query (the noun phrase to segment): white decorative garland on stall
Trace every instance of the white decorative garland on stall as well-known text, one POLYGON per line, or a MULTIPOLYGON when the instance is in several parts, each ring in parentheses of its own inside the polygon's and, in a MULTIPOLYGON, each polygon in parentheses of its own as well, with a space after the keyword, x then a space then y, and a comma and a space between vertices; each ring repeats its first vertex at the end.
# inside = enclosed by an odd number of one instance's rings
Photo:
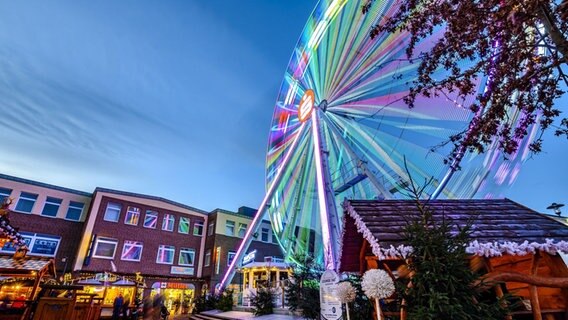
MULTIPOLYGON (((488 257, 502 256, 504 254, 521 256, 529 254, 533 254, 538 251, 542 251, 554 255, 557 253, 568 253, 568 241, 560 241, 556 242, 552 239, 546 239, 545 243, 530 242, 526 241, 520 243, 507 241, 502 243, 494 242, 481 243, 476 240, 472 241, 466 248, 466 253, 474 255, 488 257)), ((369 243, 374 254, 381 259, 393 258, 404 259, 409 256, 413 249, 409 246, 402 245, 395 247, 391 245, 387 248, 381 247, 378 241, 359 216, 351 205, 345 203, 344 206, 349 215, 354 219, 357 230, 369 243)))

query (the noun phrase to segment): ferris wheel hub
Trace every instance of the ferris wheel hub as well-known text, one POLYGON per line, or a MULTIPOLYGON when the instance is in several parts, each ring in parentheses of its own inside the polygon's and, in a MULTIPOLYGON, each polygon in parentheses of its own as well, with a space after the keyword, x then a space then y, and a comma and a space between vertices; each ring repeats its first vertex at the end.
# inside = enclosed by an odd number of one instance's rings
POLYGON ((313 90, 311 89, 307 89, 309 90, 306 90, 300 101, 298 109, 298 118, 300 122, 304 122, 308 119, 309 119, 313 110, 315 102, 315 94, 313 90))
POLYGON ((321 112, 326 112, 328 106, 328 102, 325 98, 324 100, 322 100, 320 104, 318 106, 319 109, 323 111, 321 112))

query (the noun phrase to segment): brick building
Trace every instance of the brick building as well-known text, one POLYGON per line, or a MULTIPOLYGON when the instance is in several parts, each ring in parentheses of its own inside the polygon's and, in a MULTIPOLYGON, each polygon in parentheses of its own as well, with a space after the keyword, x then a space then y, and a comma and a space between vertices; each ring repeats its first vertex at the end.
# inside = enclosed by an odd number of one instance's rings
MULTIPOLYGON (((220 281, 237 250, 246 232, 249 227, 256 212, 256 209, 245 207, 240 207, 237 212, 233 212, 221 209, 217 209, 210 213, 205 244, 205 254, 203 264, 203 277, 208 283, 208 289, 213 290, 220 281)), ((282 252, 272 231, 269 220, 263 220, 259 229, 247 252, 248 254, 248 262, 262 262, 267 257, 282 258, 282 252)), ((242 274, 237 273, 229 287, 239 292, 243 281, 242 274)))
MULTIPOLYGON (((30 249, 27 255, 54 258, 58 274, 70 270, 76 255, 77 244, 80 240, 91 199, 91 193, 61 187, 26 179, 0 174, 0 202, 7 198, 12 199, 10 220, 13 226, 18 227, 20 232, 25 239, 30 249)), ((9 254, 13 253, 11 246, 7 244, 0 249, 0 253, 9 254)))
MULTIPOLYGON (((96 188, 92 198, 92 203, 78 249, 77 259, 72 270, 80 273, 82 277, 96 276, 108 272, 123 277, 124 282, 132 284, 137 276, 142 278, 145 285, 144 296, 156 293, 164 294, 169 308, 175 308, 176 301, 190 299, 201 286, 202 264, 204 254, 206 225, 208 221, 207 212, 182 204, 158 197, 101 188, 96 188)), ((105 293, 105 303, 111 303, 117 293, 134 294, 124 288, 115 288, 115 291, 105 293)))

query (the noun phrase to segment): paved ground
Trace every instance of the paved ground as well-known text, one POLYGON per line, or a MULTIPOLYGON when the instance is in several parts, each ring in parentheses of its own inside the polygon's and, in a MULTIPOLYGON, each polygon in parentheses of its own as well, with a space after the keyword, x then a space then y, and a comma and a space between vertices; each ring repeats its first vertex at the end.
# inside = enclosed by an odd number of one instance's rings
POLYGON ((298 317, 287 315, 282 315, 274 314, 256 317, 250 312, 236 311, 221 312, 213 310, 214 311, 208 311, 201 313, 206 315, 209 314, 213 314, 232 319, 239 320, 255 319, 256 320, 298 320, 303 318, 298 317))

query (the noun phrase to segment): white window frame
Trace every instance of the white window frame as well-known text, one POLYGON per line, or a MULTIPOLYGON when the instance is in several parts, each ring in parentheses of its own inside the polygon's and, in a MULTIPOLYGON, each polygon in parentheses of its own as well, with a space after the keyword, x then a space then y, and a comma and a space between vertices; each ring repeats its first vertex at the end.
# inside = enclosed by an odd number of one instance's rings
POLYGON ((118 241, 119 240, 110 238, 102 237, 97 237, 95 241, 95 244, 93 248, 93 252, 92 257, 95 258, 103 259, 112 260, 115 258, 118 245, 118 241), (96 254, 99 244, 99 243, 114 244, 114 248, 112 257, 102 256, 100 256, 96 254))
POLYGON ((104 221, 113 222, 117 223, 120 219, 120 213, 122 210, 122 204, 114 202, 108 202, 106 207, 105 210, 103 218, 104 221), (118 214, 117 212, 116 220, 107 219, 107 213, 109 209, 110 206, 119 206, 117 207, 112 208, 114 211, 114 209, 118 209, 118 214))
POLYGON ((210 249, 206 251, 204 262, 204 267, 209 267, 211 263, 211 251, 210 249))
POLYGON ((172 265, 174 260, 175 260, 175 246, 165 245, 161 245, 158 247, 158 251, 156 259, 156 263, 159 264, 165 264, 172 265), (171 251, 173 252, 172 257, 172 261, 170 262, 162 262, 159 260, 161 251, 171 251))
POLYGON ((178 265, 183 266, 194 266, 195 264, 195 249, 189 248, 180 248, 180 253, 178 259, 178 265), (184 253, 189 253, 191 256, 192 254, 191 262, 193 263, 189 264, 185 264, 181 262, 182 254, 184 253))
POLYGON ((233 256, 233 260, 236 253, 236 252, 231 250, 229 252, 228 250, 227 257, 227 266, 230 266, 230 263, 232 259, 231 260, 231 256, 233 256))
POLYGON ((220 272, 220 268, 221 252, 221 247, 219 246, 217 246, 215 252, 215 273, 217 276, 220 272))
POLYGON ((261 241, 264 242, 269 242, 270 230, 271 229, 265 228, 261 228, 261 241), (263 235, 266 234, 266 240, 263 239, 263 235), (266 233, 264 232, 265 230, 266 232, 266 233))
POLYGON ((191 223, 190 218, 186 217, 180 217, 178 224, 178 233, 183 234, 189 234, 191 231, 191 223), (183 223, 186 223, 188 227, 187 230, 187 232, 182 232, 181 229, 182 221, 186 221, 183 223))
POLYGON ((35 233, 32 238, 29 247, 30 251, 29 249, 28 255, 33 256, 51 257, 55 257, 57 254, 59 247, 61 244, 61 237, 57 236, 53 236, 45 234, 45 235, 35 233), (36 241, 39 241, 37 240, 42 241, 40 240, 56 241, 57 243, 54 253, 54 254, 33 253, 36 248, 36 241))
POLYGON ((64 200, 59 198, 47 196, 45 201, 44 206, 40 214, 41 214, 41 216, 54 218, 57 217, 59 210, 63 201, 64 200), (57 207, 56 212, 55 210, 55 215, 51 216, 51 215, 44 214, 45 208, 49 205, 56 207, 57 207))
POLYGON ((6 188, 2 187, 0 187, 0 201, 1 203, 3 199, 7 198, 9 199, 12 193, 13 189, 6 188), (6 193, 7 192, 9 193, 6 193))
POLYGON ((241 238, 245 236, 247 228, 248 228, 248 225, 244 223, 239 223, 239 228, 237 233, 238 237, 242 237, 241 238), (242 234, 241 236, 241 231, 243 231, 242 234), (243 228, 244 225, 244 230, 243 228))
POLYGON ((32 213, 34 207, 37 201, 38 195, 39 194, 35 194, 28 192, 21 191, 20 196, 16 205, 14 211, 25 213, 32 213), (32 205, 30 211, 22 211, 17 209, 19 204, 21 200, 28 201, 32 201, 32 205), (28 195, 35 195, 35 198, 32 197, 28 197, 28 195))
POLYGON ((74 221, 81 221, 83 213, 84 207, 85 207, 85 203, 77 201, 70 201, 67 212, 66 213, 65 219, 67 220, 74 221), (75 219, 69 218, 69 211, 73 209, 80 210, 80 212, 78 218, 79 219, 75 219), (77 205, 74 204, 81 204, 81 208, 77 205))
POLYGON ((152 210, 146 210, 144 217, 143 226, 145 228, 152 229, 156 229, 158 224, 159 215, 158 211, 152 210), (156 217, 156 222, 155 226, 146 226, 146 216, 149 215, 149 211, 151 215, 155 215, 156 217))
POLYGON ((125 240, 123 245, 123 249, 121 254, 121 258, 120 259, 124 261, 134 261, 138 262, 141 261, 142 254, 143 248, 143 242, 130 240, 125 240), (140 255, 138 259, 128 259, 123 257, 127 246, 134 247, 139 247, 140 249, 140 255))
POLYGON ((207 231, 208 236, 212 236, 214 234, 214 230, 215 224, 216 223, 212 222, 210 224, 209 222, 208 229, 208 233, 207 231))
POLYGON ((204 224, 204 222, 203 221, 199 221, 194 223, 193 234, 195 236, 203 236, 204 224), (199 232, 195 232, 199 230, 201 231, 199 232))
POLYGON ((137 226, 140 220, 141 212, 140 208, 135 206, 130 206, 130 204, 127 208, 124 219, 124 224, 128 225, 137 226), (137 222, 136 224, 130 223, 126 221, 128 221, 129 213, 138 215, 137 222), (137 211, 133 209, 137 209, 139 211, 137 211))
POLYGON ((167 213, 165 213, 163 218, 162 225, 162 230, 164 231, 173 232, 175 228, 175 217, 173 214, 167 213), (170 217, 172 221, 171 224, 171 230, 166 229, 166 226, 169 225, 165 223, 166 221, 167 220, 171 220, 169 219, 170 217))
POLYGON ((235 228, 236 224, 235 221, 230 220, 226 220, 225 227, 225 234, 228 236, 234 236, 235 234, 235 228), (228 229, 231 224, 232 224, 232 233, 229 234, 228 231, 228 229))

